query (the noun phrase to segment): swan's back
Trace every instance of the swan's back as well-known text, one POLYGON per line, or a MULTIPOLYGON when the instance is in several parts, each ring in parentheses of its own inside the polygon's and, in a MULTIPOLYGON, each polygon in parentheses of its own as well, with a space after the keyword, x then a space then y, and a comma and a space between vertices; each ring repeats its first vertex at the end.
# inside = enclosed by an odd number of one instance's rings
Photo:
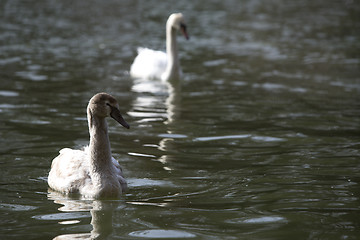
MULTIPOLYGON (((73 193, 79 193, 85 196, 94 196, 94 188, 93 181, 90 174, 89 149, 90 148, 86 147, 81 150, 75 150, 68 148, 61 149, 59 152, 60 154, 53 160, 49 174, 48 179, 48 183, 51 188, 55 190, 66 194, 73 193)), ((127 190, 127 182, 123 176, 122 169, 120 165, 116 159, 112 157, 112 165, 113 175, 108 177, 115 177, 115 180, 121 185, 122 192, 127 190)), ((105 178, 105 182, 107 179, 111 183, 111 179, 105 178)))
POLYGON ((161 75, 165 72, 167 64, 167 56, 165 52, 152 50, 147 48, 138 48, 138 54, 133 63, 130 70, 130 74, 133 78, 156 79, 161 79, 161 75))
POLYGON ((65 193, 73 193, 80 192, 83 187, 91 184, 91 180, 89 171, 90 167, 88 153, 88 146, 82 150, 75 150, 68 148, 61 149, 59 152, 60 154, 54 159, 52 163, 51 168, 48 179, 48 183, 51 188, 57 191, 65 193))

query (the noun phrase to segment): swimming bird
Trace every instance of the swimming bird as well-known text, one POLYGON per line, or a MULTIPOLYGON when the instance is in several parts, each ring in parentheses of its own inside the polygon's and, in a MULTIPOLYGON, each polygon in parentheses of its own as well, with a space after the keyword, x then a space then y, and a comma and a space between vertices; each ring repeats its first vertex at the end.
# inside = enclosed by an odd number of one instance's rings
POLYGON ((145 48, 138 48, 138 54, 133 63, 130 70, 130 74, 133 78, 156 79, 160 79, 164 81, 173 80, 179 79, 181 72, 180 65, 178 57, 178 52, 176 38, 176 33, 178 29, 182 32, 186 39, 189 39, 184 21, 183 13, 174 13, 169 16, 166 25, 166 53, 161 51, 156 51, 151 49, 145 48))
POLYGON ((122 169, 118 162, 112 157, 111 152, 106 118, 111 117, 127 129, 131 128, 121 115, 119 109, 119 105, 115 98, 106 93, 98 93, 91 98, 87 107, 87 115, 90 137, 90 142, 88 146, 80 150, 75 150, 68 148, 61 149, 58 156, 53 159, 48 178, 48 184, 50 188, 65 194, 74 193, 78 193, 87 198, 115 198, 120 196, 127 188, 127 182, 123 176, 122 169))

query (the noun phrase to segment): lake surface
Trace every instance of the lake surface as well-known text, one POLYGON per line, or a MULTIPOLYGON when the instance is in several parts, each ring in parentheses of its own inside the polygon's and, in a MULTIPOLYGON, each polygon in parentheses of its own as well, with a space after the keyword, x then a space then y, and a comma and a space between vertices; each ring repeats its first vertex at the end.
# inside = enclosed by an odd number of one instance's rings
POLYGON ((346 0, 331 1, 285 0, 166 1, 100 0, 84 1, 28 0, 1 0, 0 5, 0 239, 90 239, 151 239, 358 239, 360 235, 360 7, 358 1, 346 0), (121 163, 129 183, 129 190, 120 200, 94 201, 67 197, 49 190, 46 182, 51 162, 62 147, 79 148, 89 143, 86 116, 87 101, 96 93, 105 91, 118 98, 124 117, 131 126, 130 131, 108 119, 113 156, 121 163), (181 12, 185 15, 190 38, 187 42, 179 33, 178 38, 183 77, 179 83, 165 84, 155 81, 134 80, 129 77, 129 70, 138 46, 165 49, 165 22, 171 12, 181 12))

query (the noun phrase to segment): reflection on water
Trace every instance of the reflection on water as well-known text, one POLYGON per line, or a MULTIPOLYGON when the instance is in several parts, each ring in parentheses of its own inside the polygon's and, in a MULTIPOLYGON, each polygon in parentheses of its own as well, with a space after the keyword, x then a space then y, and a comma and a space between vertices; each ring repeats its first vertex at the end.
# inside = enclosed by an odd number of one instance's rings
MULTIPOLYGON (((181 112, 180 110, 181 108, 181 84, 178 80, 174 82, 167 82, 168 92, 168 96, 166 99, 165 104, 167 116, 167 120, 164 122, 167 126, 176 125, 181 112)), ((159 137, 165 137, 160 140, 159 145, 159 149, 165 153, 157 160, 163 164, 163 169, 169 171, 174 170, 168 166, 167 162, 169 161, 168 157, 167 152, 172 151, 170 146, 170 150, 168 145, 172 145, 171 143, 174 138, 182 138, 186 136, 169 128, 166 130, 168 134, 160 134, 159 137)))
POLYGON ((90 211, 91 217, 91 222, 92 230, 88 233, 76 233, 68 234, 64 233, 54 238, 55 239, 105 239, 112 233, 113 227, 113 212, 117 207, 117 203, 113 201, 87 200, 76 200, 68 198, 56 192, 49 190, 50 192, 48 196, 49 200, 55 201, 54 203, 62 205, 58 210, 66 214, 61 214, 57 213, 44 216, 38 216, 36 217, 42 220, 58 220, 58 223, 64 225, 69 226, 80 223, 81 218, 87 218, 90 211))
MULTIPOLYGON (((132 90, 138 94, 134 101, 134 107, 133 111, 129 112, 130 115, 139 119, 138 122, 144 123, 154 121, 160 121, 164 122, 165 126, 169 126, 165 133, 159 134, 157 135, 162 138, 155 146, 160 150, 165 153, 169 151, 168 146, 169 142, 172 142, 174 138, 185 138, 188 136, 176 132, 171 126, 177 125, 177 120, 180 116, 181 110, 181 79, 176 81, 166 82, 165 83, 160 81, 143 79, 136 79, 132 88, 132 90), (165 107, 166 112, 162 111, 165 107), (143 97, 145 93, 147 97, 143 97)), ((156 160, 164 164, 163 169, 168 171, 172 170, 170 167, 166 166, 168 161, 168 156, 164 154, 156 160)), ((129 155, 145 157, 156 158, 156 156, 142 153, 129 153, 129 155)))
MULTIPOLYGON (((180 112, 181 106, 181 83, 178 81, 174 82, 167 82, 168 90, 168 96, 165 102, 166 106, 167 118, 167 122, 166 120, 165 124, 176 124, 176 119, 178 119, 181 111, 180 112)), ((170 131, 167 133, 173 134, 177 134, 170 131)))

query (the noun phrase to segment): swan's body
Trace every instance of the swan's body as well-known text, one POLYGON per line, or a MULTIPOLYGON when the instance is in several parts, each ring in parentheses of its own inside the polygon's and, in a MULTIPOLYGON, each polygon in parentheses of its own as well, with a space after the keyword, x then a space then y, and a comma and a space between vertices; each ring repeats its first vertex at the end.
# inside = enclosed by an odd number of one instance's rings
POLYGON ((123 176, 121 167, 117 161, 111 156, 111 152, 106 120, 105 118, 109 116, 113 118, 126 128, 129 128, 129 126, 122 117, 119 111, 119 106, 115 98, 105 93, 100 93, 93 96, 90 100, 87 109, 87 114, 89 127, 90 139, 89 146, 81 150, 74 150, 67 148, 61 149, 59 155, 53 160, 48 178, 48 183, 51 188, 64 194, 75 193, 79 193, 85 197, 94 198, 119 197, 121 193, 127 189, 127 183, 123 176))
POLYGON ((177 30, 181 30, 185 37, 188 39, 188 36, 186 31, 186 27, 184 23, 183 15, 180 13, 175 13, 170 15, 167 21, 166 26, 166 53, 161 51, 157 51, 146 48, 138 48, 138 54, 133 63, 130 70, 130 74, 133 78, 154 79, 160 79, 164 81, 173 80, 179 79, 181 72, 178 56, 177 44, 176 39, 176 34, 177 30))

